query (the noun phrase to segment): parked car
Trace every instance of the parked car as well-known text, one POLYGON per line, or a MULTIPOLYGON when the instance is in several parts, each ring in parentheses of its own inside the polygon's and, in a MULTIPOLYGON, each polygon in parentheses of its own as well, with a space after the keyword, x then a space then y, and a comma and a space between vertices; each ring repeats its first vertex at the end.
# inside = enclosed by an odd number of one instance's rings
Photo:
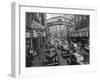
POLYGON ((47 66, 52 66, 59 65, 59 62, 57 61, 59 61, 55 48, 49 48, 51 49, 48 49, 44 52, 46 52, 45 56, 44 65, 47 66))

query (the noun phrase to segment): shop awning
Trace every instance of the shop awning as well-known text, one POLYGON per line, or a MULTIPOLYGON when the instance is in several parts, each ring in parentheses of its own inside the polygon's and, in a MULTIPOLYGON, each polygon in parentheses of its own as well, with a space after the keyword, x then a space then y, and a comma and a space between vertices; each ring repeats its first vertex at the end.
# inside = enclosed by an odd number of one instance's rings
POLYGON ((31 26, 32 29, 37 30, 45 30, 45 26, 42 25, 38 23, 32 23, 31 26))
POLYGON ((89 28, 83 28, 85 29, 81 29, 70 33, 69 36, 72 37, 89 37, 89 28))

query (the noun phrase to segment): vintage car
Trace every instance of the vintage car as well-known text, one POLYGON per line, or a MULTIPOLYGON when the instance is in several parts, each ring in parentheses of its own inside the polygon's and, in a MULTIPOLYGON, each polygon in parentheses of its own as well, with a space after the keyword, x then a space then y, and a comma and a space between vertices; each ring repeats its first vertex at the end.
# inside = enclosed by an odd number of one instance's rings
POLYGON ((67 51, 63 51, 62 54, 63 58, 66 59, 70 58, 70 53, 67 49, 67 51))
POLYGON ((52 66, 59 65, 59 61, 55 48, 49 48, 51 49, 47 49, 45 52, 45 56, 44 65, 47 66, 52 66))

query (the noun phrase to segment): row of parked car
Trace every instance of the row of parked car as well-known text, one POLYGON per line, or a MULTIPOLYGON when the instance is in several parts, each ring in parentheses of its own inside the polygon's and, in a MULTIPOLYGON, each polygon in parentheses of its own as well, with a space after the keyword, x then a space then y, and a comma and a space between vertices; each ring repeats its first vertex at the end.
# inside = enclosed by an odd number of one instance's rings
MULTIPOLYGON (((62 58, 65 59, 68 64, 68 65, 72 65, 85 64, 89 64, 89 50, 84 48, 79 50, 81 51, 78 53, 73 49, 69 50, 71 49, 67 50, 64 49, 60 51, 61 53, 62 58)), ((46 53, 45 56, 46 59, 45 59, 43 64, 46 66, 50 66, 49 65, 51 66, 55 65, 59 65, 59 62, 60 58, 59 60, 58 54, 55 48, 51 48, 49 49, 48 49, 44 52, 46 53)))

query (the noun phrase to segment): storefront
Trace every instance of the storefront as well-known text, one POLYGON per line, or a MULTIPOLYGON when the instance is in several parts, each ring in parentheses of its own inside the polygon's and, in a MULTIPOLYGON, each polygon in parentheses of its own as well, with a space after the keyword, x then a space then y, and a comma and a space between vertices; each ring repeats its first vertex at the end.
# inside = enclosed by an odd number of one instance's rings
POLYGON ((40 24, 32 24, 30 32, 26 32, 26 48, 29 47, 34 50, 38 50, 41 46, 42 43, 41 42, 42 39, 43 41, 46 35, 45 31, 45 27, 40 24))
POLYGON ((79 31, 72 32, 68 35, 71 37, 89 37, 89 30, 77 30, 79 31))
POLYGON ((87 28, 83 28, 85 29, 80 29, 76 31, 70 32, 68 36, 71 40, 71 41, 76 42, 78 42, 87 43, 87 42, 89 39, 89 29, 87 28))

